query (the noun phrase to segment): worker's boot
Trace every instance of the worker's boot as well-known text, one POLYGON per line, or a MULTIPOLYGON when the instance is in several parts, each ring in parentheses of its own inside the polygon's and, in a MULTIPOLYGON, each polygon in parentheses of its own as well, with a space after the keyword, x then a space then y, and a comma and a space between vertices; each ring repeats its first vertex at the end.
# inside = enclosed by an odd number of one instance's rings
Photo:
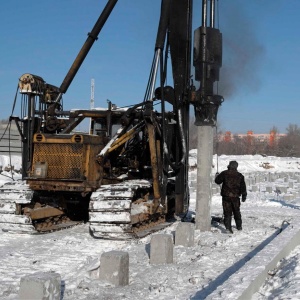
POLYGON ((236 222, 236 226, 237 230, 242 230, 242 220, 240 219, 235 220, 236 222))
POLYGON ((225 216, 224 217, 224 225, 226 229, 230 229, 231 227, 231 217, 229 218, 225 216))
POLYGON ((233 234, 233 232, 232 228, 228 228, 227 230, 226 228, 226 233, 229 233, 233 234))

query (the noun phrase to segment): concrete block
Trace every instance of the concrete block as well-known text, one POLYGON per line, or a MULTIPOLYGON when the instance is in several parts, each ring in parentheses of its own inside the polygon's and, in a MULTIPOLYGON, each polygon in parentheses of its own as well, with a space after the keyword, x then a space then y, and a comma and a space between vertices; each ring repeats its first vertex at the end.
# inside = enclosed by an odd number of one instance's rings
POLYGON ((196 173, 190 172, 189 171, 189 176, 191 181, 194 181, 192 180, 196 181, 197 178, 196 173))
POLYGON ((295 173, 291 172, 290 174, 289 172, 289 178, 291 179, 295 179, 295 173))
POLYGON ((258 186, 252 185, 251 190, 253 192, 257 192, 258 190, 258 186))
POLYGON ((283 196, 283 200, 294 200, 295 198, 296 197, 292 194, 286 194, 284 195, 283 196))
POLYGON ((182 223, 179 223, 176 229, 175 236, 175 246, 177 246, 181 245, 186 247, 190 247, 194 246, 194 236, 195 228, 193 223, 184 222, 180 222, 182 223))
POLYGON ((125 286, 129 284, 129 256, 128 252, 120 251, 116 251, 112 251, 106 252, 101 255, 100 262, 100 266, 99 279, 107 281, 116 286, 125 286))
POLYGON ((289 184, 289 188, 293 188, 294 187, 294 183, 290 181, 289 184))
POLYGON ((197 187, 197 181, 195 180, 191 180, 190 182, 190 186, 194 188, 197 187))
POLYGON ((266 186, 266 192, 271 193, 272 193, 273 190, 271 186, 266 186))
POLYGON ((196 191, 196 189, 192 187, 191 186, 189 190, 190 192, 191 193, 197 192, 196 191))
POLYGON ((277 186, 276 189, 280 191, 282 193, 287 193, 287 187, 283 186, 277 186))
POLYGON ((60 274, 52 272, 39 272, 33 274, 22 277, 20 282, 19 299, 22 300, 28 299, 33 300, 61 300, 61 278, 60 274))
POLYGON ((150 264, 168 264, 173 263, 173 247, 174 249, 173 241, 173 236, 170 234, 156 234, 152 236, 150 243, 150 264))

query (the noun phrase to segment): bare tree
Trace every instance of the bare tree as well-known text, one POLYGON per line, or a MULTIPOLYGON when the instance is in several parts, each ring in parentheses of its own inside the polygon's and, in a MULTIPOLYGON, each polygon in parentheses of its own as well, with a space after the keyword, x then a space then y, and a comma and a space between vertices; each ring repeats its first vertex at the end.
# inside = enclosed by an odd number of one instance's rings
POLYGON ((279 156, 283 156, 300 157, 300 129, 298 125, 294 124, 289 124, 288 128, 285 130, 287 130, 287 134, 279 140, 278 145, 278 154, 279 156))

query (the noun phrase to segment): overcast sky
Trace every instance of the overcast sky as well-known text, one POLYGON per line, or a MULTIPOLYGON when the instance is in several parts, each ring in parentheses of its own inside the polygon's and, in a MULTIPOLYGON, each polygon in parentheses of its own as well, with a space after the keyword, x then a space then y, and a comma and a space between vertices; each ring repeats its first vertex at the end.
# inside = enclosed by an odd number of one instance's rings
MULTIPOLYGON (((300 51, 299 18, 300 0, 219 0, 219 19, 218 23, 223 34, 223 63, 218 92, 226 98, 219 112, 219 129, 243 134, 252 129, 255 133, 267 133, 275 125, 282 134, 289 124, 300 124, 299 83, 300 51)), ((0 99, 1 103, 0 120, 10 116, 19 77, 26 72, 41 76, 47 83, 59 86, 106 3, 106 0, 53 0, 49 1, 31 0, 24 2, 17 0, 1 2, 0 19, 1 52, 0 61, 0 99)), ((107 98, 119 106, 132 105, 143 100, 153 56, 160 9, 160 0, 119 0, 113 12, 64 97, 64 109, 89 108, 91 78, 95 79, 95 106, 106 107, 107 98)), ((201 25, 201 0, 194 0, 194 29, 201 25)), ((15 115, 19 114, 16 108, 15 115)))

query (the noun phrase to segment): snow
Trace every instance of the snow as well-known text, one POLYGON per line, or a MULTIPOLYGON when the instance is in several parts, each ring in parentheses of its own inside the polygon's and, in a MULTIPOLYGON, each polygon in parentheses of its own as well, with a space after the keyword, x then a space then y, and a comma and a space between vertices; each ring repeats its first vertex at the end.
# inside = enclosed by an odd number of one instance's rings
MULTIPOLYGON (((205 299, 224 285, 226 290, 233 290, 244 287, 242 283, 230 285, 229 279, 232 275, 244 278, 243 267, 260 253, 273 239, 285 224, 297 224, 300 216, 300 158, 289 158, 256 156, 214 156, 212 175, 225 169, 231 159, 239 162, 239 171, 243 173, 248 183, 248 196, 246 202, 242 203, 241 208, 243 223, 243 231, 237 231, 233 222, 234 234, 226 234, 222 223, 214 222, 210 232, 195 231, 195 243, 193 247, 174 246, 174 264, 150 265, 149 260, 151 235, 138 240, 124 241, 110 241, 92 238, 89 234, 88 223, 64 230, 42 235, 11 234, 6 232, 1 232, 0 247, 1 262, 0 267, 0 299, 18 299, 20 280, 23 276, 39 272, 57 272, 62 276, 62 299, 134 299, 205 299), (130 268, 129 285, 124 287, 115 287, 98 279, 101 253, 114 250, 125 251, 129 253, 130 268), (278 192, 277 187, 286 187, 286 192, 278 192), (253 186, 257 186, 257 191, 251 191, 253 186), (271 193, 265 190, 271 185, 271 193), (276 174, 277 179, 272 181, 276 174)), ((275 270, 270 270, 269 275, 260 290, 252 296, 252 300, 271 299, 300 299, 300 246, 297 246, 292 252, 279 262, 275 270)), ((196 151, 190 151, 190 189, 191 197, 189 213, 194 216, 196 197, 196 151)), ((214 218, 222 217, 221 197, 217 192, 212 197, 211 213, 214 218)), ((174 235, 178 222, 159 232, 174 235)), ((10 172, 1 172, 0 183, 9 181, 10 172)), ((10 164, 10 158, 0 155, 0 161, 3 167, 10 164)), ((20 168, 20 158, 13 156, 11 164, 20 168)), ((14 180, 18 179, 21 175, 14 173, 14 180)), ((262 268, 259 264, 253 268, 262 268)), ((283 246, 278 244, 279 249, 283 246)))

